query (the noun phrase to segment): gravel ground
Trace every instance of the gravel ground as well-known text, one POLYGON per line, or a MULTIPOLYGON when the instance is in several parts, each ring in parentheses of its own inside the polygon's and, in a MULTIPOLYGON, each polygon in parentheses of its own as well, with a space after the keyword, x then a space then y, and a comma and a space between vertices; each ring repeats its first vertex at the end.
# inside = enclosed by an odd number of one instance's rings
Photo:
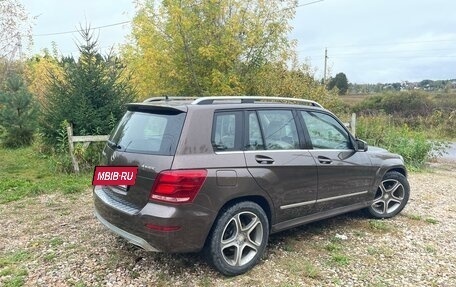
POLYGON ((147 253, 123 241, 110 233, 96 221, 92 213, 92 191, 74 195, 50 194, 1 205, 0 214, 0 285, 9 286, 109 286, 338 286, 456 286, 456 163, 433 163, 428 172, 412 173, 409 178, 412 190, 409 204, 401 214, 391 220, 371 220, 359 211, 297 228, 271 236, 267 252, 262 262, 247 274, 232 278, 224 277, 216 272, 197 254, 175 254, 147 253))

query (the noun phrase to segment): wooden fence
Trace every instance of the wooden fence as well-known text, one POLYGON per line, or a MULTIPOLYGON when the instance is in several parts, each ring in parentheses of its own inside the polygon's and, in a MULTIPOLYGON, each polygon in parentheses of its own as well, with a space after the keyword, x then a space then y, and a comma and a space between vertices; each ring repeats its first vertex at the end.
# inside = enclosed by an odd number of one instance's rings
POLYGON ((74 170, 77 173, 79 173, 79 165, 77 160, 74 154, 74 143, 77 142, 84 142, 84 147, 86 147, 92 142, 106 141, 107 140, 109 136, 107 135, 100 135, 78 136, 73 136, 73 130, 71 125, 67 127, 68 140, 70 155, 71 157, 74 170))

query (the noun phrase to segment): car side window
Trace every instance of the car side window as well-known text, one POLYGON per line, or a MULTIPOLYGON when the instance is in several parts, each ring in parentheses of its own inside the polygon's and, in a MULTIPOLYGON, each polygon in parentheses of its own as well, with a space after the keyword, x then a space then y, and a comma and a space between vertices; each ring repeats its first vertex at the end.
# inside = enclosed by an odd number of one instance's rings
POLYGON ((256 112, 252 111, 248 111, 248 132, 247 136, 248 136, 246 143, 245 149, 248 150, 261 150, 265 149, 262 135, 258 119, 256 112))
POLYGON ((260 110, 258 113, 259 119, 264 137, 264 142, 266 149, 271 150, 299 149, 299 140, 295 120, 291 110, 260 110))
POLYGON ((240 150, 239 144, 241 140, 238 135, 241 134, 235 130, 240 128, 241 112, 217 112, 214 116, 214 120, 211 143, 215 151, 227 151, 240 150))
POLYGON ((352 145, 348 133, 344 128, 339 122, 329 115, 324 113, 319 112, 305 111, 300 111, 303 118, 308 131, 311 142, 314 149, 352 149, 352 145))

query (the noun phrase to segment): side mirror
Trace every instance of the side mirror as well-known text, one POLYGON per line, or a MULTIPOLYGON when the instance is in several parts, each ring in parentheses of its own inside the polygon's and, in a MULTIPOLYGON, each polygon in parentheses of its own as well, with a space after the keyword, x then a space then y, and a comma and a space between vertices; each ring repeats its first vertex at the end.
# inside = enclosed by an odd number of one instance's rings
POLYGON ((364 141, 360 139, 356 139, 356 144, 357 146, 356 151, 362 151, 366 152, 368 149, 368 144, 364 141))

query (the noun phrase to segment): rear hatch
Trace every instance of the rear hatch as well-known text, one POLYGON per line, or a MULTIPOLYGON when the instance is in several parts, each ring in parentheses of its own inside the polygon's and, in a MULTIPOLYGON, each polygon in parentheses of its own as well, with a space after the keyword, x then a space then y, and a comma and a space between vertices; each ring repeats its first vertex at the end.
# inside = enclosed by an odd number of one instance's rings
POLYGON ((186 114, 184 108, 180 108, 157 106, 138 104, 130 104, 126 113, 112 133, 103 151, 103 157, 102 161, 104 165, 125 166, 138 166, 138 172, 135 185, 131 186, 105 186, 103 189, 107 195, 119 202, 129 206, 134 209, 140 209, 148 203, 152 186, 157 175, 160 171, 170 169, 172 164, 186 114))

